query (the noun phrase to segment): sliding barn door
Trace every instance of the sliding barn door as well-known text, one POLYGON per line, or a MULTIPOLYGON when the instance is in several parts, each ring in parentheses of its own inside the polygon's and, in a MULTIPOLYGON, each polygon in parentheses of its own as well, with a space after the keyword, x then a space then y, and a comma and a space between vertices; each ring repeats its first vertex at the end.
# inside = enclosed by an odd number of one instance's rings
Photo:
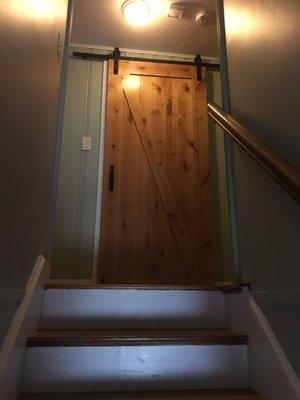
POLYGON ((118 74, 114 74, 112 60, 109 67, 105 154, 101 238, 99 260, 99 282, 115 284, 201 284, 212 282, 214 278, 213 253, 214 248, 211 211, 209 153, 206 101, 206 80, 197 81, 195 67, 142 62, 120 61, 118 74))

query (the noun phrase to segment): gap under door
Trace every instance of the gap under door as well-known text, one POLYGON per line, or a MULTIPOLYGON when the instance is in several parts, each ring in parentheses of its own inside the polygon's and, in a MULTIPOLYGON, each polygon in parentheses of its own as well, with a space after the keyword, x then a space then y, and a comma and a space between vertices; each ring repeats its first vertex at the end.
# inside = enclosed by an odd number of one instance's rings
POLYGON ((202 72, 203 80, 197 81, 196 68, 192 66, 130 61, 120 61, 118 74, 114 74, 113 59, 109 63, 106 129, 100 247, 98 262, 98 282, 104 284, 206 284, 214 281, 214 256, 215 248, 212 218, 211 183, 210 174, 208 124, 206 107, 207 89, 204 68, 202 72))

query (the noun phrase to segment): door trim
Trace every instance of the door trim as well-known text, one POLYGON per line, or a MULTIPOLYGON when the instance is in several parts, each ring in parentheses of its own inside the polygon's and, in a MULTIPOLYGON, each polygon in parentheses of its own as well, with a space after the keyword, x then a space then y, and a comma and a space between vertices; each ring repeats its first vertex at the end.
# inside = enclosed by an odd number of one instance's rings
POLYGON ((92 270, 92 282, 97 282, 98 272, 98 262, 100 247, 101 222, 102 206, 103 179, 104 169, 105 136, 106 134, 106 119, 107 97, 108 71, 108 61, 103 61, 102 86, 101 112, 100 121, 100 135, 99 144, 98 167, 97 186, 96 209, 95 221, 94 242, 93 259, 92 270))

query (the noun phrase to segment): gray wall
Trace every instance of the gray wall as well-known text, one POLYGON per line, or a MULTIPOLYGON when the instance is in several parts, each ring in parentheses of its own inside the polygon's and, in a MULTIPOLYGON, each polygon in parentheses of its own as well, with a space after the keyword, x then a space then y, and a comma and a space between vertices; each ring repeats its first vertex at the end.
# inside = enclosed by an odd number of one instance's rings
MULTIPOLYGON (((300 0, 258 0, 224 0, 231 108, 235 118, 251 130, 294 165, 300 168, 300 127, 299 122, 300 100, 300 48, 299 44, 300 30, 300 0)), ((256 164, 239 148, 234 145, 234 173, 235 177, 239 246, 242 280, 251 283, 254 289, 261 290, 291 288, 300 287, 300 208, 256 164)))
POLYGON ((58 185, 51 257, 51 278, 71 278, 92 279, 92 274, 96 208, 101 206, 96 204, 97 196, 97 186, 99 155, 103 66, 103 62, 76 59, 70 58, 68 65, 67 87, 61 149, 58 185), (91 150, 87 151, 82 150, 82 140, 84 136, 91 137, 91 150))
POLYGON ((52 0, 41 2, 26 0, 0 0, 0 39, 1 57, 0 76, 1 98, 0 102, 1 108, 0 185, 1 196, 0 205, 0 219, 1 223, 0 234, 0 287, 24 287, 38 253, 44 253, 45 232, 48 218, 52 176, 54 143, 55 143, 61 67, 61 62, 57 54, 58 33, 60 33, 63 41, 67 11, 67 0, 52 0))
POLYGON ((290 301, 286 302, 263 302, 259 304, 267 319, 272 329, 282 346, 289 360, 300 379, 300 349, 299 345, 300 331, 300 303, 299 300, 294 302, 290 301))

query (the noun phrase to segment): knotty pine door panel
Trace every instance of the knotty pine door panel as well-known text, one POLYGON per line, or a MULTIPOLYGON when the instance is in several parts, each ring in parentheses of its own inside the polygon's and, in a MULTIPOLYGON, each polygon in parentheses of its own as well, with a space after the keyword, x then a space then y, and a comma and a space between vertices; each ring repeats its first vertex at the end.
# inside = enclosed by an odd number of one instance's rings
POLYGON ((209 147, 206 105, 206 81, 197 82, 195 67, 141 62, 120 61, 118 75, 113 74, 113 61, 110 61, 109 70, 103 193, 102 219, 98 278, 100 283, 123 284, 178 284, 211 283, 214 278, 213 256, 214 246, 212 226, 210 188, 209 147))

